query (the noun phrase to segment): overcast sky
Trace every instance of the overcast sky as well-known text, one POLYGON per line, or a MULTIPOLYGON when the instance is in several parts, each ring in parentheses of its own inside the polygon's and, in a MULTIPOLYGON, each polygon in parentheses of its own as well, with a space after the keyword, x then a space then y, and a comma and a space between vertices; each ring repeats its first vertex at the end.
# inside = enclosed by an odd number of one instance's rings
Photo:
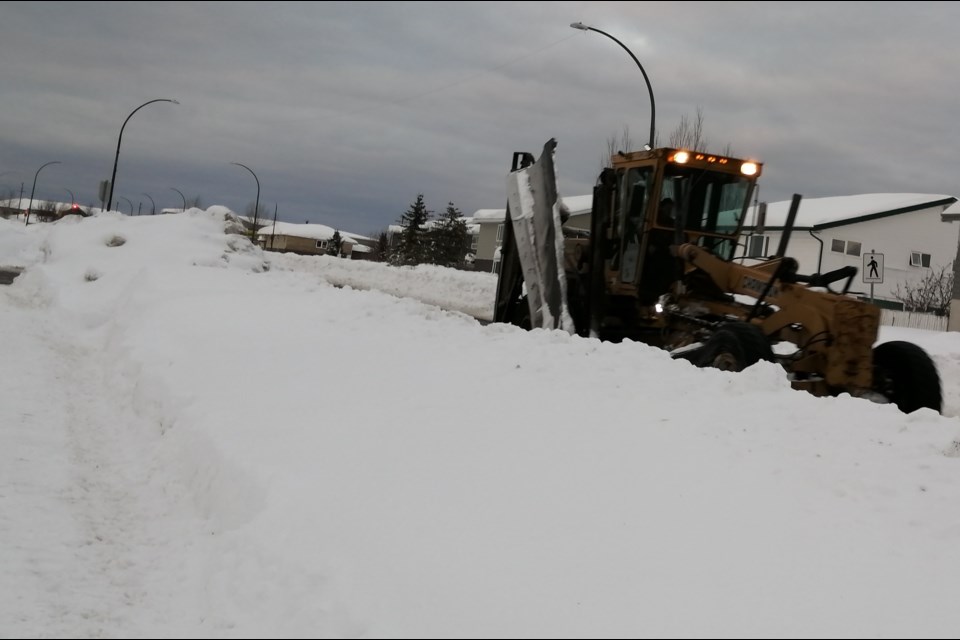
POLYGON ((134 108, 157 97, 181 101, 148 105, 131 118, 123 134, 115 194, 149 210, 148 193, 160 207, 180 207, 180 194, 244 212, 258 194, 253 176, 230 162, 247 164, 260 179, 260 203, 286 221, 321 223, 366 235, 395 222, 421 192, 429 208, 440 213, 451 200, 464 212, 505 206, 504 180, 513 151, 538 151, 549 137, 556 137, 561 194, 589 193, 610 137, 628 127, 637 148, 647 140, 651 106, 642 75, 625 51, 602 34, 572 30, 568 24, 579 20, 621 39, 644 64, 656 97, 657 129, 664 144, 683 116, 703 111, 709 148, 765 162, 760 198, 776 202, 799 192, 808 198, 878 192, 959 193, 960 127, 957 123, 960 4, 956 3, 522 3, 13 3, 4 3, 0 28, 0 83, 4 96, 0 117, 0 190, 29 193, 38 167, 50 161, 37 182, 37 197, 95 202, 98 182, 110 176, 121 125, 134 108))

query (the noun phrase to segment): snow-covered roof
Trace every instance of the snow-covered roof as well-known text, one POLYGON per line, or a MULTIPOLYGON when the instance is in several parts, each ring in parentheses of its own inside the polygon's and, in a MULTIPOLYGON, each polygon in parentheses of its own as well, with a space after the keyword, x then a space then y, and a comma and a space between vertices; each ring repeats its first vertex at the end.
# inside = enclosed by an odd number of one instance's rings
MULTIPOLYGON (((460 218, 466 223, 466 229, 468 234, 474 235, 479 233, 479 223, 472 217, 464 217, 460 218)), ((402 233, 405 227, 402 225, 394 224, 388 226, 387 230, 388 234, 402 233)), ((429 220, 424 224, 423 228, 428 229, 434 227, 440 220, 429 220)), ((504 216, 500 216, 502 221, 504 216)))
POLYGON ((474 212, 473 217, 476 222, 481 224, 488 222, 502 222, 505 218, 506 209, 481 209, 474 212))
MULTIPOLYGON (((277 221, 275 231, 273 223, 261 228, 258 232, 258 236, 280 235, 319 240, 328 240, 332 239, 336 229, 320 224, 299 224, 277 221)), ((364 236, 339 230, 341 238, 355 242, 359 240, 372 240, 364 236)))
POLYGON ((593 194, 588 194, 586 195, 561 197, 561 201, 567 208, 572 216, 592 212, 593 194))
POLYGON ((957 202, 949 207, 941 214, 941 218, 945 221, 955 221, 960 220, 960 202, 957 202))
POLYGON ((7 200, 0 200, 0 207, 16 209, 18 208, 22 211, 27 211, 28 207, 33 211, 52 208, 58 210, 71 207, 71 203, 66 203, 59 201, 51 201, 34 198, 31 205, 31 199, 28 197, 5 199, 7 200))
MULTIPOLYGON (((880 193, 820 198, 801 199, 794 228, 812 228, 837 226, 874 218, 916 211, 937 206, 948 206, 956 202, 956 198, 948 195, 924 194, 901 194, 880 193)), ((792 201, 782 201, 767 204, 765 228, 782 228, 786 223, 790 207, 792 201)), ((746 223, 749 228, 756 225, 755 207, 751 207, 748 211, 746 223)))
MULTIPOLYGON (((561 197, 561 201, 567 208, 571 215, 578 215, 588 213, 592 210, 592 193, 587 195, 571 196, 561 197)), ((484 223, 503 222, 506 215, 506 209, 481 209, 476 211, 473 215, 474 220, 478 223, 484 223)))

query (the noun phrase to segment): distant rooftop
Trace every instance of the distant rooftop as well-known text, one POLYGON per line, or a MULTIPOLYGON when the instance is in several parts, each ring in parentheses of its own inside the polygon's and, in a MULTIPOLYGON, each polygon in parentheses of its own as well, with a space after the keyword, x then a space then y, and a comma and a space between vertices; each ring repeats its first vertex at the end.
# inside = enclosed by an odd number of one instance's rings
MULTIPOLYGON (((813 228, 835 226, 860 220, 912 212, 937 206, 949 207, 958 201, 954 196, 930 194, 902 194, 881 193, 819 198, 801 199, 795 223, 796 228, 813 228)), ((786 223, 791 201, 782 201, 767 204, 765 228, 782 228, 786 223)), ((748 211, 746 224, 753 227, 756 223, 756 209, 752 206, 748 211)))
MULTIPOLYGON (((592 193, 587 195, 571 196, 561 196, 561 203, 566 206, 571 215, 576 215, 588 213, 592 210, 592 193)), ((506 209, 481 209, 476 211, 473 215, 474 220, 478 222, 501 222, 505 219, 506 209)))

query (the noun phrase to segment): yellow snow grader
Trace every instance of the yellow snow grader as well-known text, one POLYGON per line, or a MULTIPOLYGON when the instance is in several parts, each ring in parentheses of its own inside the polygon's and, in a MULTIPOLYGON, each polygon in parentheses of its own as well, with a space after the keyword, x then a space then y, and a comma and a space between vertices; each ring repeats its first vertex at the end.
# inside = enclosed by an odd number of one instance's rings
POLYGON ((508 202, 494 319, 530 328, 564 329, 582 336, 616 341, 633 340, 655 345, 697 365, 738 371, 763 359, 781 364, 794 387, 819 395, 846 394, 896 404, 905 413, 926 407, 940 412, 942 402, 939 375, 929 355, 915 344, 900 341, 876 344, 880 309, 847 293, 858 269, 849 266, 831 272, 803 275, 786 250, 801 198, 795 195, 776 255, 752 261, 743 257, 741 231, 762 165, 752 161, 682 149, 658 148, 613 155, 611 166, 602 171, 594 188, 590 232, 566 228, 553 165, 556 142, 550 139, 538 160, 528 153, 515 153, 508 181, 508 202))

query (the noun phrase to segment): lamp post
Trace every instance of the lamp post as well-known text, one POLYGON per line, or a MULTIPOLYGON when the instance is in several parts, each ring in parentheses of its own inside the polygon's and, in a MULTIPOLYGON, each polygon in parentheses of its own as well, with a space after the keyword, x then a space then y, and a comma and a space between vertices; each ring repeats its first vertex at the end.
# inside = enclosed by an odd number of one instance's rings
POLYGON ((258 244, 256 236, 258 219, 259 207, 260 183, 255 173, 247 166, 237 162, 232 162, 230 163, 244 168, 251 173, 255 179, 257 186, 257 192, 255 204, 253 223, 251 238, 254 244, 258 244))
POLYGON ((107 201, 107 211, 110 211, 111 204, 113 199, 114 185, 122 137, 125 126, 132 116, 140 109, 154 102, 170 102, 176 104, 180 103, 174 99, 155 99, 147 102, 134 109, 128 116, 122 125, 119 136, 110 184, 109 195, 107 201))
POLYGON ((647 145, 647 149, 652 149, 654 145, 655 131, 655 102, 652 87, 646 72, 639 61, 626 45, 610 34, 598 29, 591 27, 580 22, 570 24, 572 28, 585 31, 593 31, 601 34, 609 38, 615 42, 626 51, 637 65, 641 72, 648 88, 651 106, 651 111, 649 141, 647 145))
POLYGON ((152 204, 152 210, 151 215, 155 215, 156 214, 156 210, 155 203, 152 197, 148 194, 144 192, 143 195, 144 195, 149 198, 152 204))
MULTIPOLYGON (((133 206, 132 201, 127 198, 120 196, 117 197, 127 202, 130 206, 130 214, 132 217, 133 213, 133 206)), ((118 210, 119 212, 119 208, 118 206, 118 210)))
POLYGON ((185 212, 186 204, 186 200, 184 195, 182 192, 175 188, 171 187, 170 189, 171 189, 177 192, 181 196, 183 203, 182 213, 184 210, 185 212))
POLYGON ((25 221, 25 226, 29 224, 29 219, 32 208, 32 202, 34 197, 37 178, 41 170, 47 166, 54 164, 60 164, 60 161, 53 161, 46 163, 39 168, 35 174, 27 213, 25 221))
POLYGON ((275 233, 276 229, 278 205, 275 202, 275 211, 273 219, 273 223, 271 231, 270 244, 270 249, 273 250, 274 246, 275 233))
POLYGON ((71 208, 75 203, 75 197, 73 193, 70 189, 66 188, 62 188, 71 196, 71 208))

